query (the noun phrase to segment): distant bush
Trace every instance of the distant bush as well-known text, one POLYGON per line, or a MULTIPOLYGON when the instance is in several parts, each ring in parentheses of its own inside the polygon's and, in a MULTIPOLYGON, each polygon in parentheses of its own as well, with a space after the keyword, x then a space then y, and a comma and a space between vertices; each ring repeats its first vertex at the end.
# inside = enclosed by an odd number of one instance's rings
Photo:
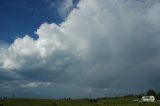
POLYGON ((70 101, 72 99, 70 98, 65 98, 62 100, 70 101))
POLYGON ((95 99, 89 99, 87 100, 91 103, 96 103, 98 101, 95 99))
POLYGON ((135 97, 135 95, 131 94, 124 96, 124 98, 128 98, 135 97))
POLYGON ((156 95, 156 99, 159 100, 160 100, 160 93, 159 93, 156 95))
POLYGON ((54 102, 52 102, 52 106, 56 106, 58 105, 54 102))

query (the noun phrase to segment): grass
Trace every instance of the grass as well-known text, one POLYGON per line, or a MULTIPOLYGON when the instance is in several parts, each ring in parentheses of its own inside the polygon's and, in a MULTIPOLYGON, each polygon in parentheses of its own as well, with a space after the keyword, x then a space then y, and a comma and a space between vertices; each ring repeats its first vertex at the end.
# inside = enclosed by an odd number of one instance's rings
POLYGON ((119 99, 102 99, 94 101, 86 100, 88 99, 84 100, 55 100, 39 99, 14 99, 0 100, 0 106, 160 106, 160 103, 159 102, 149 103, 135 102, 131 101, 134 99, 128 98, 121 98, 119 99))

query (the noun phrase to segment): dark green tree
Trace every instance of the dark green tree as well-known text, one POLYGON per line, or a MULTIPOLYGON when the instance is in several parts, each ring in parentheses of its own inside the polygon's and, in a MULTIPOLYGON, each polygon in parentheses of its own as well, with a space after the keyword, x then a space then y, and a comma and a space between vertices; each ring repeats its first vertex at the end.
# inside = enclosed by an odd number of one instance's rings
POLYGON ((159 93, 156 95, 156 99, 159 100, 160 100, 160 93, 159 93))
POLYGON ((152 89, 149 89, 147 92, 147 96, 156 96, 156 91, 152 89))

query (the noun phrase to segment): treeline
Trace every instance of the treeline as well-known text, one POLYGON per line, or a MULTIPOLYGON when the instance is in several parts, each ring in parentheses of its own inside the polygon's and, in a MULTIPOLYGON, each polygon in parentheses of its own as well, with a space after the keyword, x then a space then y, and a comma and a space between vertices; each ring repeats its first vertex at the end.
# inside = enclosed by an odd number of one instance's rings
POLYGON ((0 99, 7 99, 9 98, 5 96, 1 96, 3 97, 0 97, 0 99))
POLYGON ((151 89, 149 89, 146 93, 142 94, 138 94, 134 95, 132 94, 124 96, 124 97, 129 98, 127 97, 132 97, 141 99, 143 95, 144 96, 154 96, 156 100, 160 100, 160 92, 156 92, 155 90, 151 89))

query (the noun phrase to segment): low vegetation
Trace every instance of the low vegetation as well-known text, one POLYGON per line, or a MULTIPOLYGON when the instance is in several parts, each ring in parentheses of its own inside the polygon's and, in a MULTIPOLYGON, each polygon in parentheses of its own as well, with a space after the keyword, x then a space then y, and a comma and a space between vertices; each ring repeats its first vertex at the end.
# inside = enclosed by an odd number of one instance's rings
POLYGON ((0 100, 0 106, 160 106, 160 103, 159 102, 147 103, 140 102, 136 101, 133 101, 133 98, 109 98, 105 99, 96 99, 92 100, 92 99, 70 100, 54 100, 38 99, 14 99, 0 100))
POLYGON ((67 98, 59 100, 40 99, 23 99, 13 98, 15 97, 14 95, 12 99, 7 99, 7 97, 4 97, 0 98, 0 106, 160 106, 159 97, 160 97, 160 93, 156 93, 155 91, 150 89, 151 90, 148 90, 146 94, 132 95, 127 95, 123 97, 114 97, 110 98, 108 97, 104 98, 92 99, 82 99, 72 100, 71 98, 67 98), (152 95, 156 97, 157 98, 155 102, 143 102, 141 101, 141 97, 145 95, 152 95))

